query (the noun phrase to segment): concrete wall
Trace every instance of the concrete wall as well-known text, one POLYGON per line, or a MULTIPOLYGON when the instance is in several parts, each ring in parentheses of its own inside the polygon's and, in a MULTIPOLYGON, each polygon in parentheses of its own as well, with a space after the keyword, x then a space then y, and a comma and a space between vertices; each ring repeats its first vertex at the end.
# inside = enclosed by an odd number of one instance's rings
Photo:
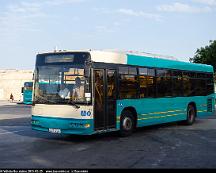
POLYGON ((18 101, 21 100, 22 100, 21 88, 23 87, 24 83, 25 82, 32 81, 33 75, 33 70, 0 70, 0 100, 9 100, 10 98, 10 94, 12 93, 14 97, 14 99, 18 101))

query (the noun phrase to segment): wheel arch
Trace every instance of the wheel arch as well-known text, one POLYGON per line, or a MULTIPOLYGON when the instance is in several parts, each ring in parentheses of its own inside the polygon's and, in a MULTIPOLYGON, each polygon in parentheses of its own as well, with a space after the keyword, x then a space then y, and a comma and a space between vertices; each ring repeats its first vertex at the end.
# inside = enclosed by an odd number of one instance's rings
POLYGON ((189 101, 188 106, 191 105, 195 108, 195 115, 197 118, 197 107, 195 102, 193 101, 191 102, 190 103, 189 101))
POLYGON ((130 111, 133 115, 135 123, 135 129, 137 126, 137 119, 138 117, 137 112, 135 108, 131 106, 127 107, 126 107, 122 110, 121 115, 122 117, 122 113, 125 111, 130 111))

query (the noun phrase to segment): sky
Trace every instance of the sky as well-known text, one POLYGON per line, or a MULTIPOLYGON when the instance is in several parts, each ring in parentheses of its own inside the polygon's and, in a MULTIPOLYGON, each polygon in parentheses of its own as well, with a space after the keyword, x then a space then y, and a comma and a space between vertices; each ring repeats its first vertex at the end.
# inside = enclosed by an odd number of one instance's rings
POLYGON ((33 69, 35 64, 35 58, 37 53, 52 51, 56 48, 64 50, 85 49, 108 49, 137 51, 153 53, 173 56, 182 61, 188 61, 189 57, 193 57, 198 48, 208 45, 210 40, 216 40, 216 0, 118 0, 0 0, 0 69, 33 69))

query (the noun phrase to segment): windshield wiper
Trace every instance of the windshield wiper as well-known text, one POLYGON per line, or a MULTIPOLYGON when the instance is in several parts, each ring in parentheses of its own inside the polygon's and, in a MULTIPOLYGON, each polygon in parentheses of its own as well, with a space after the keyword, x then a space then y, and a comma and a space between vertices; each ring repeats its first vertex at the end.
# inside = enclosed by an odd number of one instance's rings
POLYGON ((79 106, 71 100, 69 100, 68 103, 69 104, 76 107, 78 109, 81 107, 79 106))
MULTIPOLYGON (((41 100, 39 101, 43 103, 43 104, 48 103, 56 104, 61 102, 53 101, 49 100, 41 96, 37 96, 37 100, 41 100)), ((74 107, 78 109, 81 107, 76 104, 76 103, 71 100, 70 99, 67 103, 73 106, 76 106, 74 107)), ((64 101, 63 103, 65 103, 64 101)))
POLYGON ((40 96, 35 97, 38 99, 36 100, 40 100, 40 101, 44 103, 42 104, 49 103, 56 104, 57 102, 46 99, 47 98, 40 96))
POLYGON ((69 100, 68 103, 69 104, 74 106, 78 109, 81 107, 79 106, 71 100, 69 100))

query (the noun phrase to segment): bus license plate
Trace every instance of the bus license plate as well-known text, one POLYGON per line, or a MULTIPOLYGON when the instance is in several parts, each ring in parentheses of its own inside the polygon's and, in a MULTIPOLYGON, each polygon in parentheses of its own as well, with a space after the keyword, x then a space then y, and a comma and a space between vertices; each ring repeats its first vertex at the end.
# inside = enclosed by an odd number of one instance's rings
POLYGON ((49 128, 49 132, 52 133, 59 133, 57 134, 61 133, 61 129, 55 129, 49 128))

